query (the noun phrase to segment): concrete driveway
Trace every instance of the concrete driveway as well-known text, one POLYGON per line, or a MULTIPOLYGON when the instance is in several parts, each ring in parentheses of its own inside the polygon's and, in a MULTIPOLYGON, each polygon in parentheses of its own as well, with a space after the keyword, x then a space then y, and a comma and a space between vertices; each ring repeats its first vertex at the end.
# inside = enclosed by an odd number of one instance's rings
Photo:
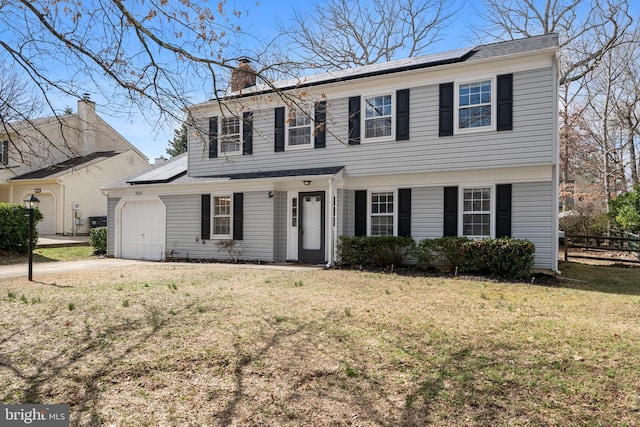
MULTIPOLYGON (((95 270, 121 267, 139 264, 144 265, 162 264, 165 265, 187 265, 193 267, 206 266, 234 267, 248 269, 268 269, 286 271, 301 271, 320 270, 325 267, 321 265, 279 264, 236 264, 214 263, 184 263, 180 262, 172 263, 159 263, 156 261, 149 261, 107 258, 95 259, 74 261, 35 263, 33 265, 33 274, 34 278, 40 275, 60 273, 85 270, 95 270)), ((28 265, 25 263, 12 265, 0 266, 0 279, 18 277, 27 277, 28 273, 28 265)))
MULTIPOLYGON (((146 261, 106 258, 96 259, 75 261, 35 263, 33 265, 33 276, 66 272, 84 270, 95 270, 114 267, 120 267, 143 263, 151 263, 146 261)), ((28 265, 25 263, 12 265, 0 266, 0 279, 7 278, 19 277, 28 275, 28 265)))

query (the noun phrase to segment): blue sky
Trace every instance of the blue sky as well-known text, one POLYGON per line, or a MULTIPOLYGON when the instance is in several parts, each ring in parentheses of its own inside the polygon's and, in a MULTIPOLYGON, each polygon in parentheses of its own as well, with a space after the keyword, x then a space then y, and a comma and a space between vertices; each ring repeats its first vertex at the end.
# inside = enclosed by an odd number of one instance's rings
MULTIPOLYGON (((112 111, 108 105, 108 100, 96 93, 91 93, 91 99, 95 101, 98 114, 129 141, 145 154, 152 162, 157 157, 162 156, 167 157, 166 150, 168 143, 173 137, 173 128, 167 125, 159 126, 154 121, 154 116, 146 118, 134 108, 128 111, 112 111)), ((240 22, 244 31, 250 33, 257 40, 267 40, 276 35, 274 30, 278 19, 286 24, 291 15, 294 7, 303 12, 312 8, 312 3, 307 1, 281 0, 268 0, 257 2, 236 0, 235 5, 246 12, 240 22)), ((462 36, 469 33, 464 30, 466 23, 458 18, 443 36, 443 40, 433 46, 433 53, 468 46, 475 44, 462 36)), ((69 97, 58 100, 57 108, 62 109, 68 106, 77 111, 77 99, 69 97)), ((203 93, 201 98, 195 101, 200 102, 207 100, 209 94, 203 93)), ((233 0, 227 6, 234 6, 233 0)))

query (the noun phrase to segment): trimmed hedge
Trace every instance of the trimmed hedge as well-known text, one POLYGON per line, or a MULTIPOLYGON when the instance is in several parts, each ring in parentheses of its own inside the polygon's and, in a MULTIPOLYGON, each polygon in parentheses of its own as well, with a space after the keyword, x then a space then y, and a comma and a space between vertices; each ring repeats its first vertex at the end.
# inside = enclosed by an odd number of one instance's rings
POLYGON ((508 238, 473 240, 462 238, 441 238, 439 239, 426 239, 418 243, 411 254, 418 260, 418 268, 427 268, 434 265, 434 260, 442 259, 462 273, 481 274, 498 276, 509 279, 528 279, 531 275, 535 257, 535 245, 529 241, 508 238))
MULTIPOLYGON (((18 204, 14 204, 0 203, 0 250, 22 253, 27 253, 29 246, 29 211, 24 205, 18 204)), ((34 218, 33 245, 35 246, 38 238, 38 234, 36 225, 43 219, 43 215, 37 207, 33 213, 34 218)))
POLYGON ((337 247, 338 256, 342 264, 354 266, 374 265, 380 267, 389 267, 401 264, 406 256, 409 252, 414 242, 411 237, 388 236, 340 236, 337 247))
POLYGON ((462 246, 471 240, 465 237, 443 237, 434 239, 424 239, 414 245, 411 254, 417 261, 418 268, 427 269, 436 265, 446 264, 458 269, 462 265, 463 257, 462 246))
POLYGON ((91 229, 89 234, 91 246, 94 248, 94 254, 106 254, 107 250, 107 227, 97 227, 91 229))

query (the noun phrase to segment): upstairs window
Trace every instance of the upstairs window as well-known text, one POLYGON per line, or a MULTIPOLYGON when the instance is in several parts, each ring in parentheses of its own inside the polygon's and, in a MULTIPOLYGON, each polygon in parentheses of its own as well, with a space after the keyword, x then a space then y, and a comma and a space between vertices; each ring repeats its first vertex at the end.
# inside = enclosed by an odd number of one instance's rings
POLYGON ((241 119, 237 117, 231 117, 227 118, 222 118, 220 126, 220 135, 219 140, 220 148, 220 152, 224 154, 232 154, 241 153, 241 119))
POLYGON ((492 114, 493 116, 493 108, 492 101, 493 97, 492 88, 493 86, 491 78, 486 80, 458 84, 457 99, 457 105, 458 109, 457 120, 459 130, 469 129, 484 128, 490 129, 493 125, 492 114))
POLYGON ((491 237, 491 187, 479 187, 477 188, 464 188, 462 192, 463 196, 462 229, 462 235, 468 237, 491 237))
POLYGON ((311 137, 313 133, 312 128, 313 124, 312 115, 312 109, 308 109, 305 111, 299 108, 292 108, 289 113, 287 137, 287 144, 288 148, 294 148, 311 147, 311 137))
POLYGON ((388 138, 392 137, 393 123, 393 97, 390 93, 386 95, 381 95, 368 97, 364 97, 364 106, 365 110, 364 119, 364 133, 365 139, 388 138))
POLYGON ((7 165, 8 163, 8 149, 9 141, 4 140, 0 144, 0 165, 7 165))

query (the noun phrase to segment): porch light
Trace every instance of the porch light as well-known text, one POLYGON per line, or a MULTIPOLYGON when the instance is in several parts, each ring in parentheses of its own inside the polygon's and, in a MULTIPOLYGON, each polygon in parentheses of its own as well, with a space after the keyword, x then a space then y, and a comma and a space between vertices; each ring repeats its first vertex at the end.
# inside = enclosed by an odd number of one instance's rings
POLYGON ((306 186, 309 186, 311 184, 311 180, 303 180, 303 184, 306 186))
POLYGON ((32 193, 31 196, 24 200, 25 206, 29 212, 29 222, 28 245, 28 251, 29 255, 28 262, 28 280, 32 282, 33 260, 33 231, 34 227, 33 220, 33 214, 34 210, 38 207, 40 201, 32 193))

